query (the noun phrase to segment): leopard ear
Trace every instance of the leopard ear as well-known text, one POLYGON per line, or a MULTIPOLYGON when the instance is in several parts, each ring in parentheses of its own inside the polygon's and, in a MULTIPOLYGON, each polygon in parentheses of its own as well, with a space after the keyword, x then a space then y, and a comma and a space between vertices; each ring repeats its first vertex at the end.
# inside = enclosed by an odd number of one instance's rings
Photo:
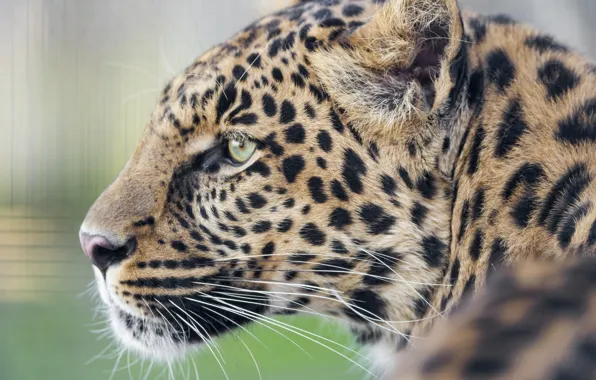
POLYGON ((346 110, 345 116, 363 136, 374 140, 389 139, 399 136, 420 134, 422 125, 428 125, 429 120, 444 117, 447 110, 452 109, 465 81, 467 58, 463 41, 463 26, 456 0, 390 0, 364 25, 336 43, 314 53, 311 59, 321 82, 338 106, 346 110))

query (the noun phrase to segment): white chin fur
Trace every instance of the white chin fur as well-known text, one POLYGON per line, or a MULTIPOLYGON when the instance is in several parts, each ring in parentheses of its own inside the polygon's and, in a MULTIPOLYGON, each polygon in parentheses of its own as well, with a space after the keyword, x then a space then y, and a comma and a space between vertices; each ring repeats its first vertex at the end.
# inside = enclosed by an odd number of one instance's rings
POLYGON ((159 362, 170 362, 185 356, 192 347, 187 343, 174 340, 171 333, 171 327, 161 323, 144 320, 142 323, 144 327, 142 331, 138 329, 142 321, 137 318, 133 318, 132 329, 128 327, 126 322, 122 317, 122 312, 116 306, 111 306, 109 314, 111 327, 118 341, 126 348, 138 354, 144 358, 159 362), (156 333, 159 329, 162 333, 160 334, 156 333))
MULTIPOLYGON (((134 315, 130 308, 117 298, 110 293, 104 279, 99 270, 94 269, 97 285, 101 298, 107 308, 111 327, 114 333, 114 337, 126 348, 138 354, 144 358, 159 362, 170 362, 183 356, 196 345, 197 348, 200 344, 193 345, 176 340, 172 337, 173 333, 172 328, 164 323, 145 319, 141 319, 135 316, 131 317, 132 324, 132 328, 127 327, 127 323, 124 319, 123 315, 134 315), (143 329, 139 329, 142 323, 143 329)), ((110 281, 111 275, 115 275, 111 269, 108 273, 108 284, 110 281)))

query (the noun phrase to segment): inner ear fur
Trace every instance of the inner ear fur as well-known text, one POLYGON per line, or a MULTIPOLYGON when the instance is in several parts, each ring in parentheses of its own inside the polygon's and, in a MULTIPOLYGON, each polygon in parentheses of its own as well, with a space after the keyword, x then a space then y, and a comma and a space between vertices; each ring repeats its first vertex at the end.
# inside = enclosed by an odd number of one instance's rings
POLYGON ((462 50, 463 26, 456 0, 391 0, 376 12, 370 21, 339 42, 317 52, 310 57, 321 82, 338 106, 346 110, 344 116, 364 137, 372 140, 385 139, 391 141, 415 139, 431 140, 433 131, 420 129, 425 128, 444 112, 446 102, 454 97, 452 93, 458 70, 453 70, 450 63, 457 59, 462 50))

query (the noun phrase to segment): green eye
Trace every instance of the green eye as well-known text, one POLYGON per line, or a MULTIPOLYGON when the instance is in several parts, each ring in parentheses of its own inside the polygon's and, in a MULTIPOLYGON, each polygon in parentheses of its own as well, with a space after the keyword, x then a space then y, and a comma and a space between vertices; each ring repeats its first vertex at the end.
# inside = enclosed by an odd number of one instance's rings
POLYGON ((230 157, 234 162, 239 163, 244 163, 250 159, 254 153, 256 149, 257 144, 255 142, 248 140, 241 141, 235 140, 228 140, 228 149, 230 157))

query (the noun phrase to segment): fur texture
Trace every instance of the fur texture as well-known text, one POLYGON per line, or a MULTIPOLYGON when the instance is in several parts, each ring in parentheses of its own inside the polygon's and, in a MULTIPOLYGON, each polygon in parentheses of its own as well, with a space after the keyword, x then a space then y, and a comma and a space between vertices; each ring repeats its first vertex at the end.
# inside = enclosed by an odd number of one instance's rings
MULTIPOLYGON (((258 319, 269 322, 268 315, 303 312, 330 315, 348 323, 361 343, 386 359, 427 334, 433 323, 456 305, 464 294, 483 285, 487 272, 528 259, 558 259, 594 253, 596 234, 594 205, 596 161, 593 151, 596 110, 594 66, 553 39, 505 18, 461 15, 455 0, 323 0, 303 2, 257 21, 227 41, 207 52, 166 86, 136 152, 115 181, 92 206, 81 228, 82 235, 102 235, 115 248, 134 241, 135 250, 97 273, 98 284, 123 344, 156 359, 204 345, 206 339, 258 319), (234 161, 229 147, 248 142, 256 144, 255 153, 243 162, 234 161)), ((378 372, 387 377, 396 368, 383 368, 378 372)), ((109 250, 97 249, 90 254, 110 255, 109 250)))

